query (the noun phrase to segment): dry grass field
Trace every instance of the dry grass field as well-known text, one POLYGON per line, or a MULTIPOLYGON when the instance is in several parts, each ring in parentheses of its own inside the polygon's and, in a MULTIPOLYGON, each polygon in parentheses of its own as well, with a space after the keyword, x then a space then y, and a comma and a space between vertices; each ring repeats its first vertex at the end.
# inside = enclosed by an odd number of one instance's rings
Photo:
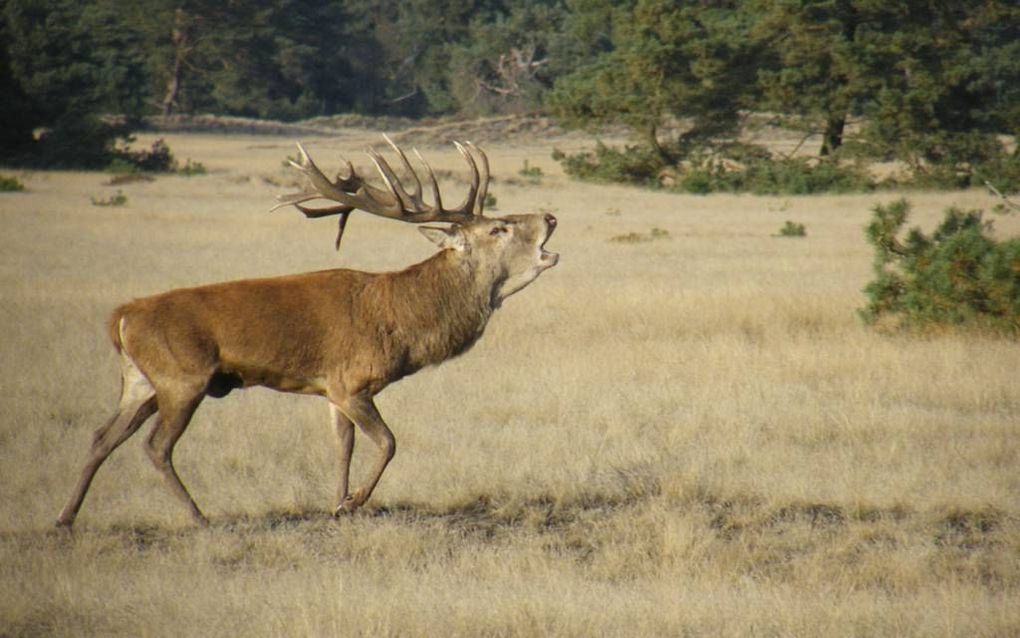
MULTIPOLYGON (((497 313, 480 343, 463 357, 405 380, 380 394, 378 403, 397 436, 398 452, 371 501, 356 516, 338 521, 330 518, 337 454, 325 400, 252 390, 205 402, 176 451, 177 468, 213 525, 197 530, 151 468, 137 436, 116 452, 98 474, 72 536, 52 531, 52 522, 73 487, 94 430, 112 413, 118 392, 117 360, 104 332, 104 317, 121 301, 180 286, 341 266, 372 270, 397 269, 430 255, 431 245, 409 226, 354 214, 339 254, 332 251, 333 221, 305 221, 295 210, 268 211, 274 196, 290 190, 295 176, 282 163, 294 151, 289 137, 169 134, 175 155, 203 162, 209 174, 109 186, 109 174, 15 172, 28 190, 0 198, 0 635, 206 636, 532 636, 1017 636, 1020 627, 1020 343, 1003 339, 950 335, 920 338, 877 334, 856 319, 873 258, 862 232, 872 206, 899 197, 894 193, 831 197, 682 196, 567 181, 549 155, 554 142, 569 151, 580 139, 488 141, 499 212, 552 211, 561 221, 549 248, 561 253, 561 262, 497 313), (806 225, 805 239, 775 237, 786 219, 806 225), (517 175, 525 160, 545 173, 533 182, 517 175), (119 190, 128 198, 122 207, 95 206, 119 190)), ((930 228, 948 205, 990 208, 995 200, 976 192, 910 193, 915 223, 930 228)), ((375 132, 350 129, 306 142, 324 167, 378 139, 375 132)), ((422 148, 438 168, 461 171, 453 147, 422 148)), ((366 470, 373 448, 359 437, 354 471, 366 470)), ((1020 218, 997 219, 1001 235, 1020 234, 1020 218)))

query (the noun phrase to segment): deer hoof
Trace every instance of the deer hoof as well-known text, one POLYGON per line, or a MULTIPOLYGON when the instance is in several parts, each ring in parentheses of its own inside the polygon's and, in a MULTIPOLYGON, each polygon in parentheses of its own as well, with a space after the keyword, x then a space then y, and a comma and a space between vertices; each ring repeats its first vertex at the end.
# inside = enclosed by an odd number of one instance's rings
POLYGON ((350 515, 361 505, 361 502, 354 497, 349 495, 338 505, 334 512, 334 517, 338 518, 350 515))

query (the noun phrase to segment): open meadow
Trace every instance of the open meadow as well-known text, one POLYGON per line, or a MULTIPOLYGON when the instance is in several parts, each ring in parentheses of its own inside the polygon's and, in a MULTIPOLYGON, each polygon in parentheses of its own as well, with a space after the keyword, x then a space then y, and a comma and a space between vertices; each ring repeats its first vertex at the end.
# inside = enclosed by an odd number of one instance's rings
MULTIPOLYGON (((397 453, 371 500, 354 516, 336 521, 331 514, 338 453, 325 400, 255 389, 204 402, 175 452, 176 467, 212 525, 196 529, 148 462, 139 434, 116 451, 98 473, 72 535, 57 533, 52 523, 76 481, 94 430, 112 414, 119 393, 118 364, 103 323, 119 302, 175 287, 328 268, 398 269, 428 257, 433 248, 413 227, 355 212, 337 254, 333 220, 306 220, 294 209, 267 212, 276 196, 293 190, 298 176, 283 161, 295 152, 290 136, 178 133, 165 136, 176 157, 202 162, 209 173, 111 185, 109 173, 14 172, 27 191, 0 195, 0 635, 207 636, 641 636, 1020 636, 1020 345, 1015 340, 953 334, 927 337, 880 334, 857 319, 874 257, 862 234, 872 208, 903 193, 800 197, 688 196, 569 181, 549 155, 553 146, 576 151, 582 137, 481 139, 493 167, 494 215, 547 210, 560 220, 549 246, 561 262, 496 313, 481 341, 463 357, 390 386, 377 400, 397 439, 397 453), (806 225, 806 238, 776 237, 787 219, 806 225), (525 161, 543 175, 521 176, 525 161), (119 192, 126 202, 101 207, 119 192)), ((991 209, 996 199, 976 191, 908 193, 915 224, 931 229, 947 206, 991 209)), ((322 168, 336 170, 340 152, 366 166, 361 149, 380 140, 376 131, 340 128, 335 136, 304 138, 322 168)), ((464 165, 452 146, 408 137, 442 173, 446 198, 462 198, 464 165)), ((355 481, 368 468, 375 449, 359 434, 354 463, 355 481)), ((1020 235, 1020 215, 995 218, 998 236, 1020 235)))

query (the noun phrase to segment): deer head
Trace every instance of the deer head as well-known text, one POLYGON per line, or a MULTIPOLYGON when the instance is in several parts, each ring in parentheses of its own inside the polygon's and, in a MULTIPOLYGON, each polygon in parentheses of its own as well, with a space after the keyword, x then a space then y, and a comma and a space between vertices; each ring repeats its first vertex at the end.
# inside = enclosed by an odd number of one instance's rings
POLYGON ((421 226, 420 232, 441 248, 456 251, 466 267, 474 268, 493 286, 492 300, 495 305, 526 286, 545 270, 558 263, 558 254, 546 251, 544 247, 557 225, 557 219, 550 214, 528 214, 488 217, 483 213, 490 177, 488 158, 483 151, 469 142, 454 144, 466 161, 472 177, 466 198, 458 207, 446 208, 443 203, 435 173, 416 148, 412 151, 424 168, 432 199, 431 205, 425 201, 421 179, 402 149, 387 136, 382 135, 399 159, 412 184, 409 192, 385 158, 371 149, 368 153, 385 187, 374 186, 355 171, 352 163, 345 160, 346 172, 331 180, 324 175, 302 145, 298 142, 300 160, 289 162, 308 178, 309 188, 300 192, 282 196, 273 210, 292 204, 310 219, 339 214, 339 226, 335 246, 339 248, 349 214, 355 210, 410 223, 447 222, 449 227, 421 226), (339 205, 321 208, 305 207, 303 203, 318 199, 334 201, 339 205))

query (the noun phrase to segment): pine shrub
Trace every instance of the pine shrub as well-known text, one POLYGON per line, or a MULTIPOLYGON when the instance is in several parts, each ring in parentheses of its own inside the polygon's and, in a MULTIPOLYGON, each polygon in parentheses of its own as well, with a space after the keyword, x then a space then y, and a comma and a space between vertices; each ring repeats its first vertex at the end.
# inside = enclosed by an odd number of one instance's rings
POLYGON ((990 236, 991 222, 984 220, 982 210, 947 209, 943 221, 931 235, 927 235, 918 228, 911 229, 902 242, 898 237, 909 215, 909 202, 900 200, 886 206, 879 205, 874 208, 874 217, 866 229, 867 239, 876 249, 875 279, 864 288, 869 303, 859 311, 868 323, 888 323, 895 327, 909 329, 962 328, 999 333, 1020 334, 1020 239, 997 241, 990 236))
POLYGON ((26 190, 24 186, 16 177, 11 177, 0 175, 0 192, 18 192, 26 190))
POLYGON ((876 186, 868 174, 857 166, 844 165, 831 161, 814 162, 799 158, 777 159, 748 152, 717 154, 690 154, 686 162, 670 166, 660 156, 640 146, 628 146, 620 150, 598 143, 594 150, 568 155, 554 152, 554 159, 559 161, 568 175, 579 180, 629 184, 653 187, 663 186, 672 190, 694 194, 707 194, 715 192, 750 193, 761 195, 802 195, 806 194, 858 192, 871 190, 876 186), (666 186, 659 178, 669 174, 672 183, 666 186))

